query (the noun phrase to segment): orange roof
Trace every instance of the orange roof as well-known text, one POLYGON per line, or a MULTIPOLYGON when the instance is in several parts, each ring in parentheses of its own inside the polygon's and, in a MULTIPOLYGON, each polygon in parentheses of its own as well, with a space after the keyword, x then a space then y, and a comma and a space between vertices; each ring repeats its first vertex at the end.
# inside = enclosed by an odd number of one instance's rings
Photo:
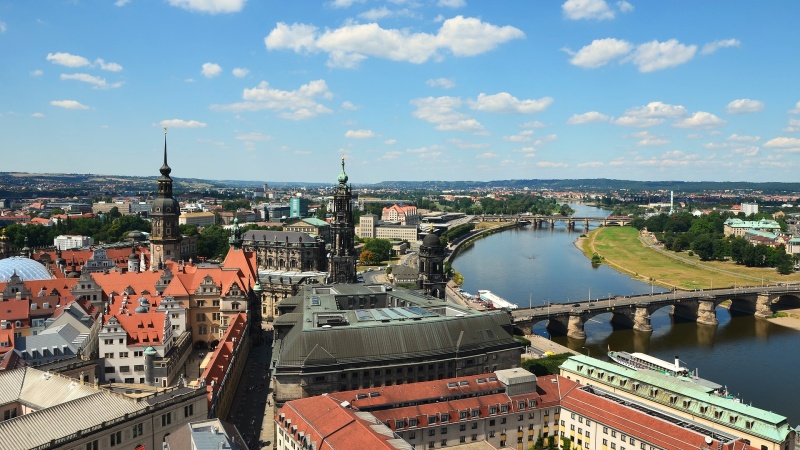
POLYGON ((228 371, 233 354, 236 347, 242 340, 246 328, 247 316, 243 313, 238 313, 230 321, 229 326, 211 357, 204 371, 200 377, 205 383, 209 407, 220 386, 220 384, 228 371))
POLYGON ((165 312, 149 312, 145 313, 137 313, 129 315, 125 314, 112 314, 105 316, 104 323, 106 323, 113 317, 115 317, 127 334, 127 346, 156 346, 163 345, 163 339, 164 323, 167 317, 165 312))
POLYGON ((13 349, 15 345, 14 338, 14 324, 15 323, 11 322, 6 329, 0 329, 0 355, 3 355, 7 352, 13 349))

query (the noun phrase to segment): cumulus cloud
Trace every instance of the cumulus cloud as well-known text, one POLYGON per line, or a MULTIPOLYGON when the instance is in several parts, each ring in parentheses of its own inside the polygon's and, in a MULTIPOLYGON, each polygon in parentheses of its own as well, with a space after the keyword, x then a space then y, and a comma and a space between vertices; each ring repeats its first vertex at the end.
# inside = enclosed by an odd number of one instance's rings
POLYGON ((610 20, 616 16, 605 0, 567 0, 562 6, 562 10, 565 17, 571 20, 580 20, 584 19, 599 20, 610 20))
POLYGON ((783 131, 788 132, 800 132, 800 119, 789 118, 787 126, 783 131))
POLYGON ((593 40, 592 43, 583 47, 577 52, 573 52, 566 50, 572 57, 570 63, 577 66, 587 68, 594 68, 603 66, 614 60, 619 59, 628 54, 633 49, 633 45, 626 41, 613 38, 606 38, 593 40))
POLYGON ((450 89, 455 87, 455 83, 452 79, 446 78, 439 78, 435 79, 430 79, 425 82, 430 87, 439 87, 445 89, 450 89))
POLYGON ((733 134, 726 138, 727 141, 742 142, 756 142, 760 141, 761 137, 759 136, 751 136, 743 135, 733 134))
POLYGON ((688 117, 674 121, 673 126, 681 128, 704 129, 718 128, 725 125, 727 123, 715 115, 711 113, 699 111, 688 117))
POLYGON ((242 10, 247 0, 167 0, 171 6, 178 7, 190 11, 210 14, 235 13, 242 10))
POLYGON ((234 77, 238 78, 242 78, 246 77, 249 73, 249 70, 245 68, 241 68, 237 67, 232 70, 232 73, 234 77))
POLYGON ((0 21, 0 33, 5 33, 7 30, 7 24, 4 22, 0 21))
POLYGON ((729 114, 743 114, 762 111, 764 108, 764 103, 758 100, 744 99, 739 99, 731 101, 727 106, 726 109, 729 114))
POLYGON ((585 162, 579 163, 578 162, 577 167, 582 168, 587 168, 602 167, 606 164, 604 162, 596 161, 587 161, 589 162, 585 162))
POLYGON ((332 0, 331 5, 335 8, 348 8, 354 4, 357 3, 363 3, 366 1, 364 0, 332 0))
POLYGON ((215 63, 207 62, 202 65, 201 71, 204 76, 208 78, 212 78, 220 75, 222 71, 222 67, 215 63))
POLYGON ((466 0, 439 0, 437 4, 437 6, 441 7, 454 8, 461 8, 466 6, 466 0))
POLYGON ((44 73, 42 72, 44 71, 37 69, 30 72, 30 74, 31 76, 36 77, 40 76, 44 73))
POLYGON ((159 126, 167 128, 205 128, 208 124, 194 120, 190 120, 188 121, 180 119, 167 119, 159 122, 159 126))
POLYGON ((610 119, 607 115, 594 111, 581 114, 575 114, 568 119, 566 123, 571 125, 584 124, 599 122, 606 122, 610 119))
POLYGON ((647 73, 673 67, 687 62, 693 58, 697 50, 697 45, 685 45, 680 43, 674 38, 664 42, 660 42, 656 40, 639 45, 629 58, 632 63, 637 66, 640 72, 647 73))
POLYGON ((741 42, 736 39, 730 38, 732 39, 719 40, 709 43, 705 44, 701 50, 701 54, 706 55, 711 54, 722 48, 735 47, 739 47, 741 42))
POLYGON ((73 100, 55 100, 50 102, 51 105, 54 106, 66 109, 81 110, 89 109, 89 107, 80 103, 80 102, 73 100))
POLYGON ((788 113, 793 114, 800 114, 800 101, 796 103, 794 108, 788 111, 788 113))
POLYGON ((288 91, 271 88, 267 82, 263 81, 251 89, 244 89, 242 97, 244 101, 227 105, 211 105, 211 110, 234 111, 232 112, 271 110, 278 112, 279 117, 295 120, 309 119, 323 113, 331 113, 330 109, 319 103, 317 99, 331 100, 333 96, 324 80, 314 80, 293 91, 288 91))
POLYGON ((492 152, 486 152, 476 156, 477 159, 492 159, 497 158, 497 154, 496 154, 492 152))
POLYGON ((477 133, 483 132, 484 128, 479 122, 458 110, 463 104, 462 100, 457 97, 449 97, 445 96, 436 98, 432 97, 413 99, 410 103, 418 108, 413 113, 414 116, 420 119, 436 125, 436 129, 442 131, 465 131, 477 133))
POLYGON ((782 149, 800 149, 800 138, 795 138, 780 137, 769 140, 763 145, 765 148, 782 149))
POLYGON ((378 8, 374 8, 359 14, 359 17, 365 19, 369 21, 376 21, 388 17, 392 15, 392 11, 384 6, 378 8))
POLYGON ((115 6, 120 7, 124 6, 130 2, 130 0, 116 0, 114 4, 115 6))
POLYGON ((352 111, 356 110, 359 108, 351 102, 349 101, 343 101, 341 105, 341 108, 345 110, 352 111))
POLYGON ((668 118, 678 118, 686 115, 687 111, 684 106, 667 104, 659 101, 651 102, 644 106, 631 108, 625 111, 623 115, 612 122, 619 125, 644 128, 661 124, 668 118))
POLYGON ((90 61, 86 58, 82 56, 77 55, 73 55, 69 53, 58 52, 56 53, 47 53, 46 60, 58 65, 69 67, 77 68, 78 67, 89 66, 91 65, 90 61))
POLYGON ((32 114, 31 113, 31 117, 36 118, 42 118, 46 117, 43 113, 37 112, 32 114))
POLYGON ((554 101, 549 97, 544 97, 540 99, 534 99, 520 100, 506 92, 502 92, 497 94, 489 95, 481 93, 475 101, 470 101, 470 108, 486 112, 501 113, 534 114, 543 111, 554 101))
POLYGON ((114 72, 118 72, 124 70, 120 64, 113 62, 106 62, 102 59, 99 58, 95 60, 95 64, 103 70, 114 72))
POLYGON ((515 135, 503 136, 503 140, 510 142, 518 142, 516 143, 524 142, 528 142, 532 140, 531 136, 535 133, 531 130, 524 130, 519 133, 515 135))
POLYGON ((372 130, 367 130, 361 129, 363 130, 348 130, 345 134, 345 138, 358 139, 367 139, 377 137, 372 130))
POLYGON ((60 77, 61 80, 74 80, 86 83, 91 85, 97 89, 106 89, 117 88, 122 86, 123 82, 108 83, 105 79, 87 74, 83 73, 78 73, 74 74, 61 74, 60 77))
POLYGON ((314 25, 278 23, 264 40, 268 50, 292 50, 298 53, 312 53, 323 52, 329 55, 328 66, 351 68, 368 57, 375 57, 398 61, 420 64, 432 59, 438 60, 443 57, 442 52, 447 51, 457 57, 473 56, 485 53, 510 40, 524 38, 524 32, 512 26, 497 26, 483 22, 479 19, 457 16, 443 22, 436 34, 424 33, 412 33, 406 30, 381 28, 377 23, 363 24, 349 24, 337 29, 321 31, 314 25))
POLYGON ((532 122, 527 122, 520 124, 521 129, 522 128, 532 128, 536 129, 545 127, 545 124, 539 121, 530 121, 532 122))
POLYGON ((267 141, 272 139, 272 137, 264 134, 260 132, 251 132, 238 135, 234 138, 241 141, 250 142, 260 142, 267 141))

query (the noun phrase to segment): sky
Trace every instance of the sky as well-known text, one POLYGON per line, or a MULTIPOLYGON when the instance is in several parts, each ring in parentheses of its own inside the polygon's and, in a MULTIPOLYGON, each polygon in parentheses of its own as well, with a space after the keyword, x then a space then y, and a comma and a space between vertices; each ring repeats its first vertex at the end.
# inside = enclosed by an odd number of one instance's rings
POLYGON ((166 128, 172 177, 287 182, 335 183, 343 156, 351 183, 360 184, 391 180, 477 180, 606 178, 632 180, 795 182, 800 171, 800 93, 798 87, 800 2, 588 0, 329 0, 68 0, 34 1, 0 0, 0 171, 158 176, 166 128))

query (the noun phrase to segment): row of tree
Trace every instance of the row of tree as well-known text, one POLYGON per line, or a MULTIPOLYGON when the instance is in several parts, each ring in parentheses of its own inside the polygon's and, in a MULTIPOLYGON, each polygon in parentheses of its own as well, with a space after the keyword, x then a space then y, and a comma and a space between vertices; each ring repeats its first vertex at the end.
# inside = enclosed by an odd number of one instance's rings
POLYGON ((99 217, 85 218, 74 218, 68 217, 51 226, 33 225, 10 224, 4 228, 7 237, 15 248, 22 248, 25 244, 25 237, 29 247, 53 246, 55 237, 61 235, 79 235, 92 237, 96 243, 114 243, 124 239, 128 232, 135 231, 151 232, 151 223, 136 215, 122 215, 114 209, 107 214, 99 217))

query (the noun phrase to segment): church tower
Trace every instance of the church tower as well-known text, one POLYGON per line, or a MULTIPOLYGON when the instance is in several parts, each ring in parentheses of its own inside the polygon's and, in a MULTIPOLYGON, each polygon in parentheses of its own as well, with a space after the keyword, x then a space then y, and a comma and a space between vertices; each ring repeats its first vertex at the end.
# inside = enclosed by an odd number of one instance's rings
POLYGON ((179 232, 178 221, 180 210, 178 201, 173 198, 172 180, 170 176, 171 170, 167 163, 167 144, 165 127, 164 154, 163 164, 160 169, 161 176, 158 180, 158 196, 151 207, 150 215, 152 222, 152 231, 150 237, 151 268, 155 270, 163 266, 163 261, 180 259, 180 250, 181 236, 179 232))
POLYGON ((342 157, 342 170, 338 177, 338 185, 334 196, 331 225, 332 248, 329 254, 329 283, 356 283, 356 258, 354 246, 354 225, 352 211, 352 197, 351 186, 347 185, 348 177, 345 172, 345 166, 344 157, 342 157))
POLYGON ((429 233, 423 240, 419 250, 419 268, 418 289, 422 289, 425 294, 441 299, 445 299, 445 281, 444 264, 445 254, 444 249, 437 235, 433 233, 429 233))

